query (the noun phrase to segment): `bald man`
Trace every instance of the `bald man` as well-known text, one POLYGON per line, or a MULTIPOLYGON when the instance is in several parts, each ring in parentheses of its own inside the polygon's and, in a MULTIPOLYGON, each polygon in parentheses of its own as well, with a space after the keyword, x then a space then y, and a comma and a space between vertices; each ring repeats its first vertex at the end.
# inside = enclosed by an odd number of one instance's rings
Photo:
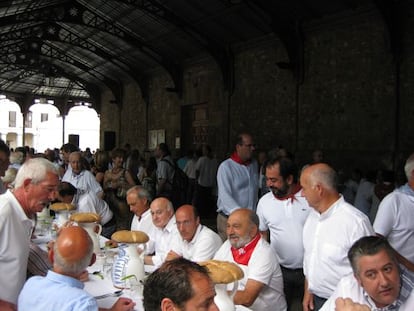
POLYGON ((168 253, 171 248, 171 242, 174 236, 179 234, 176 225, 176 220, 174 214, 174 209, 171 201, 163 197, 159 197, 151 203, 150 208, 152 220, 155 227, 149 235, 151 240, 152 240, 154 249, 149 251, 155 255, 145 255, 144 260, 145 264, 159 267, 165 260, 168 253))
MULTIPOLYGON (((24 286, 18 298, 18 310, 23 311, 28 310, 32 311, 55 310, 108 310, 98 308, 96 299, 83 290, 84 285, 79 279, 85 269, 95 261, 95 255, 93 252, 93 243, 87 232, 82 228, 77 226, 62 228, 53 247, 49 252, 49 258, 53 265, 53 271, 49 271, 46 277, 35 276, 29 279, 24 286)), ((131 299, 125 298, 119 298, 110 310, 115 311, 124 311, 133 310, 135 304, 131 299)))
POLYGON ((200 218, 196 208, 191 205, 184 205, 177 209, 175 214, 177 230, 178 230, 180 234, 174 236, 171 245, 171 249, 167 256, 167 260, 174 259, 180 257, 196 262, 212 259, 217 250, 221 247, 222 241, 219 235, 204 225, 200 224, 200 218))
POLYGON ((374 235, 373 229, 367 216, 346 202, 337 190, 337 174, 331 167, 324 163, 320 163, 306 167, 301 174, 300 181, 302 188, 302 193, 312 208, 303 228, 305 289, 303 301, 303 311, 319 310, 327 299, 332 295, 340 279, 347 274, 352 273, 352 269, 347 257, 347 252, 354 242, 363 236, 374 235))

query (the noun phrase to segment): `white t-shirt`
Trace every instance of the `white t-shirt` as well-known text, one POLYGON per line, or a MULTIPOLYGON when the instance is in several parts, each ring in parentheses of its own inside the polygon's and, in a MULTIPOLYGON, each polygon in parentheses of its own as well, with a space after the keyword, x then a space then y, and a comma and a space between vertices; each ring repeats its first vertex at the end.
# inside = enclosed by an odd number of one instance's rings
POLYGON ((172 241, 171 246, 171 250, 187 259, 195 262, 208 260, 213 258, 213 257, 216 252, 220 247, 222 245, 222 241, 218 234, 213 231, 207 227, 200 224, 197 228, 196 232, 192 240, 188 242, 182 239, 181 235, 175 235, 172 241))
POLYGON ((303 267, 303 227, 307 217, 311 209, 308 204, 305 198, 301 195, 301 191, 295 194, 294 199, 278 200, 272 192, 266 193, 259 201, 257 208, 257 212, 260 222, 259 231, 270 231, 270 243, 277 255, 279 263, 284 267, 290 269, 298 269, 303 267))
POLYGON ((79 196, 76 203, 78 212, 90 212, 99 214, 101 219, 101 224, 104 225, 113 218, 113 213, 109 208, 108 204, 103 200, 97 197, 97 195, 91 192, 88 193, 84 193, 79 196))
MULTIPOLYGON (((256 311, 275 311, 273 310, 283 311, 287 309, 286 301, 283 290, 283 280, 281 270, 274 252, 268 243, 264 240, 260 239, 255 248, 250 259, 248 266, 240 264, 237 265, 243 270, 244 274, 243 279, 239 281, 238 286, 239 291, 245 288, 248 278, 259 282, 265 284, 255 301, 249 308, 250 309, 256 311)), ((231 250, 231 246, 228 239, 220 248, 214 257, 214 259, 235 262, 231 250)))
POLYGON ((322 298, 329 298, 335 289, 340 279, 344 276, 352 272, 347 256, 348 251, 355 241, 364 236, 374 235, 373 229, 366 215, 361 212, 345 201, 342 196, 325 212, 321 215, 313 209, 306 220, 303 232, 304 250, 304 273, 308 282, 308 287, 311 292, 322 298))
POLYGON ((211 187, 215 186, 217 173, 218 165, 217 159, 213 158, 210 158, 206 156, 201 156, 198 160, 196 164, 196 170, 200 172, 199 173, 198 184, 204 187, 211 187))
POLYGON ((398 251, 403 256, 413 263, 414 261, 414 195, 410 195, 407 193, 401 191, 409 185, 405 185, 395 190, 384 198, 380 204, 378 210, 374 223, 374 228, 375 232, 387 238, 392 247, 398 251))
POLYGON ((26 270, 30 246, 30 240, 32 229, 34 224, 27 216, 17 200, 9 190, 0 196, 0 289, 0 300, 2 300, 17 304, 18 296, 26 280, 26 270))

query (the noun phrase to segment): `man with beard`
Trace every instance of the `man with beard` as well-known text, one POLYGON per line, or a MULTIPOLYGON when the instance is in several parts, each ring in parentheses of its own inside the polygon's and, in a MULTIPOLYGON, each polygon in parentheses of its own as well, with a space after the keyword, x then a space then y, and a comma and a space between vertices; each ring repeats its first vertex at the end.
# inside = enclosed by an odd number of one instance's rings
POLYGON ((297 306, 301 307, 303 296, 304 287, 303 258, 304 253, 303 246, 303 227, 310 210, 308 203, 301 193, 301 187, 298 183, 297 175, 298 173, 297 167, 291 159, 283 157, 269 159, 265 165, 266 186, 272 191, 263 196, 260 200, 257 207, 257 212, 260 222, 259 230, 268 242, 270 233, 270 244, 276 253, 282 270, 284 285, 284 290, 288 306, 288 310, 294 309, 293 304, 295 301, 297 306))
POLYGON ((281 270, 276 255, 271 247, 261 236, 258 229, 259 224, 259 220, 256 214, 252 210, 245 208, 235 210, 231 213, 227 221, 227 229, 226 231, 228 239, 217 252, 214 259, 228 261, 236 263, 244 271, 244 277, 238 283, 239 287, 234 296, 233 300, 236 305, 242 305, 256 311, 286 311, 286 303, 283 291, 283 280, 281 270))

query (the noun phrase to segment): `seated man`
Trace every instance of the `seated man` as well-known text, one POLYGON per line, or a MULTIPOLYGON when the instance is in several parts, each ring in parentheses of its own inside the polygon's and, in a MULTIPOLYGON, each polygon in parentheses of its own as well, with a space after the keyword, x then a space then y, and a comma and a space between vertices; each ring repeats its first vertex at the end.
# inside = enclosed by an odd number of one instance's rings
POLYGON ((143 295, 144 297, 143 303, 145 311, 189 310, 195 310, 218 311, 218 309, 214 302, 215 292, 214 286, 205 268, 195 263, 182 258, 179 258, 174 260, 166 262, 158 269, 149 276, 144 285, 143 295))
POLYGON ((161 196, 153 201, 150 206, 152 220, 155 227, 149 235, 151 240, 153 241, 153 250, 147 250, 147 253, 156 253, 153 255, 147 255, 143 258, 146 265, 151 265, 158 267, 164 262, 171 247, 171 242, 174 236, 179 234, 177 230, 173 206, 169 200, 161 196))
MULTIPOLYGON (((88 265, 94 264, 95 256, 93 253, 93 244, 89 235, 83 228, 76 226, 69 227, 62 228, 53 247, 49 252, 49 258, 53 265, 53 269, 47 273, 46 277, 36 276, 29 279, 25 284, 18 298, 18 310, 23 311, 28 310, 32 311, 41 310, 98 310, 97 300, 82 289, 84 286, 79 278, 88 265)), ((119 298, 110 310, 122 311, 133 310, 135 304, 131 299, 125 298, 119 298)))
POLYGON ((335 301, 338 297, 349 298, 354 302, 367 305, 373 310, 414 310, 414 273, 408 270, 403 266, 399 266, 396 258, 396 254, 394 250, 384 238, 375 236, 368 236, 360 239, 354 243, 348 253, 348 258, 352 265, 353 273, 342 278, 333 294, 323 306, 321 310, 325 311, 330 310, 335 310, 335 301))
POLYGON ((253 310, 268 311, 285 311, 287 308, 283 290, 283 282, 282 273, 276 255, 268 242, 262 239, 258 230, 259 220, 256 214, 250 209, 243 208, 233 211, 230 215, 227 221, 227 235, 228 239, 221 247, 215 255, 214 259, 230 261, 237 263, 244 273, 244 278, 239 281, 239 288, 234 297, 234 303, 237 305, 245 305, 253 310))
POLYGON ((207 227, 200 224, 200 219, 196 208, 191 205, 184 205, 177 209, 175 215, 177 228, 180 234, 174 236, 171 246, 171 249, 167 256, 166 260, 170 260, 175 258, 182 257, 195 262, 208 260, 211 259, 222 244, 222 241, 218 234, 207 227))
POLYGON ((95 195, 95 193, 78 191, 76 187, 70 183, 64 181, 59 184, 58 189, 58 193, 57 198, 60 202, 75 204, 77 212, 86 213, 95 213, 99 215, 101 219, 102 231, 102 235, 108 238, 116 231, 116 222, 113 213, 109 208, 108 204, 102 199, 95 195))

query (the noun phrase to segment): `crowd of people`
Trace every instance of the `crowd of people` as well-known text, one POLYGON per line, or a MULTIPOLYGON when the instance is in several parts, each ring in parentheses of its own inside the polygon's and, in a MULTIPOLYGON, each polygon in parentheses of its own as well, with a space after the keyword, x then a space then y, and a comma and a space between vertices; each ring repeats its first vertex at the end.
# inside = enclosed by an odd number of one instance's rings
MULTIPOLYGON (((259 152, 256 159, 254 139, 249 133, 240 133, 236 138, 232 154, 219 164, 208 145, 175 161, 166 143, 159 144, 152 155, 143 160, 137 150, 117 148, 110 152, 86 150, 82 152, 73 144, 65 144, 58 150, 47 150, 40 155, 21 147, 11 151, 4 142, 0 140, 0 173, 2 177, 0 201, 0 274, 0 285, 5 289, 0 294, 0 310, 44 310, 44 304, 34 307, 40 298, 57 307, 63 298, 70 304, 97 309, 96 301, 82 290, 81 274, 94 260, 90 241, 81 228, 63 228, 48 255, 35 250, 31 241, 37 213, 55 201, 74 204, 79 212, 95 212, 101 216, 102 234, 109 239, 107 244, 117 246, 110 238, 115 231, 124 229, 144 231, 150 238, 144 249, 144 262, 156 269, 144 285, 144 306, 146 310, 170 310, 173 306, 192 311, 199 304, 200 310, 216 310, 213 284, 205 269, 196 263, 212 259, 234 262, 244 271, 233 299, 235 304, 259 311, 362 310, 414 310, 414 154, 407 158, 404 167, 407 182, 397 185, 390 171, 382 170, 362 177, 356 169, 350 180, 341 180, 341 173, 323 161, 321 150, 314 151, 312 163, 299 168, 292 155, 281 147, 269 152, 259 152), (175 204, 173 180, 178 168, 182 169, 189 179, 185 204, 175 204), (69 287, 69 295, 50 297, 49 291, 60 290, 55 283, 64 288, 69 287), (43 269, 33 269, 33 253, 45 262, 43 269), (201 222, 216 216, 216 223, 209 227, 201 222), (187 292, 183 294, 183 288, 173 288, 177 282, 184 282, 187 292), (36 276, 26 281, 28 275, 36 276)), ((120 299, 111 310, 131 310, 135 304, 127 299, 120 299)))

